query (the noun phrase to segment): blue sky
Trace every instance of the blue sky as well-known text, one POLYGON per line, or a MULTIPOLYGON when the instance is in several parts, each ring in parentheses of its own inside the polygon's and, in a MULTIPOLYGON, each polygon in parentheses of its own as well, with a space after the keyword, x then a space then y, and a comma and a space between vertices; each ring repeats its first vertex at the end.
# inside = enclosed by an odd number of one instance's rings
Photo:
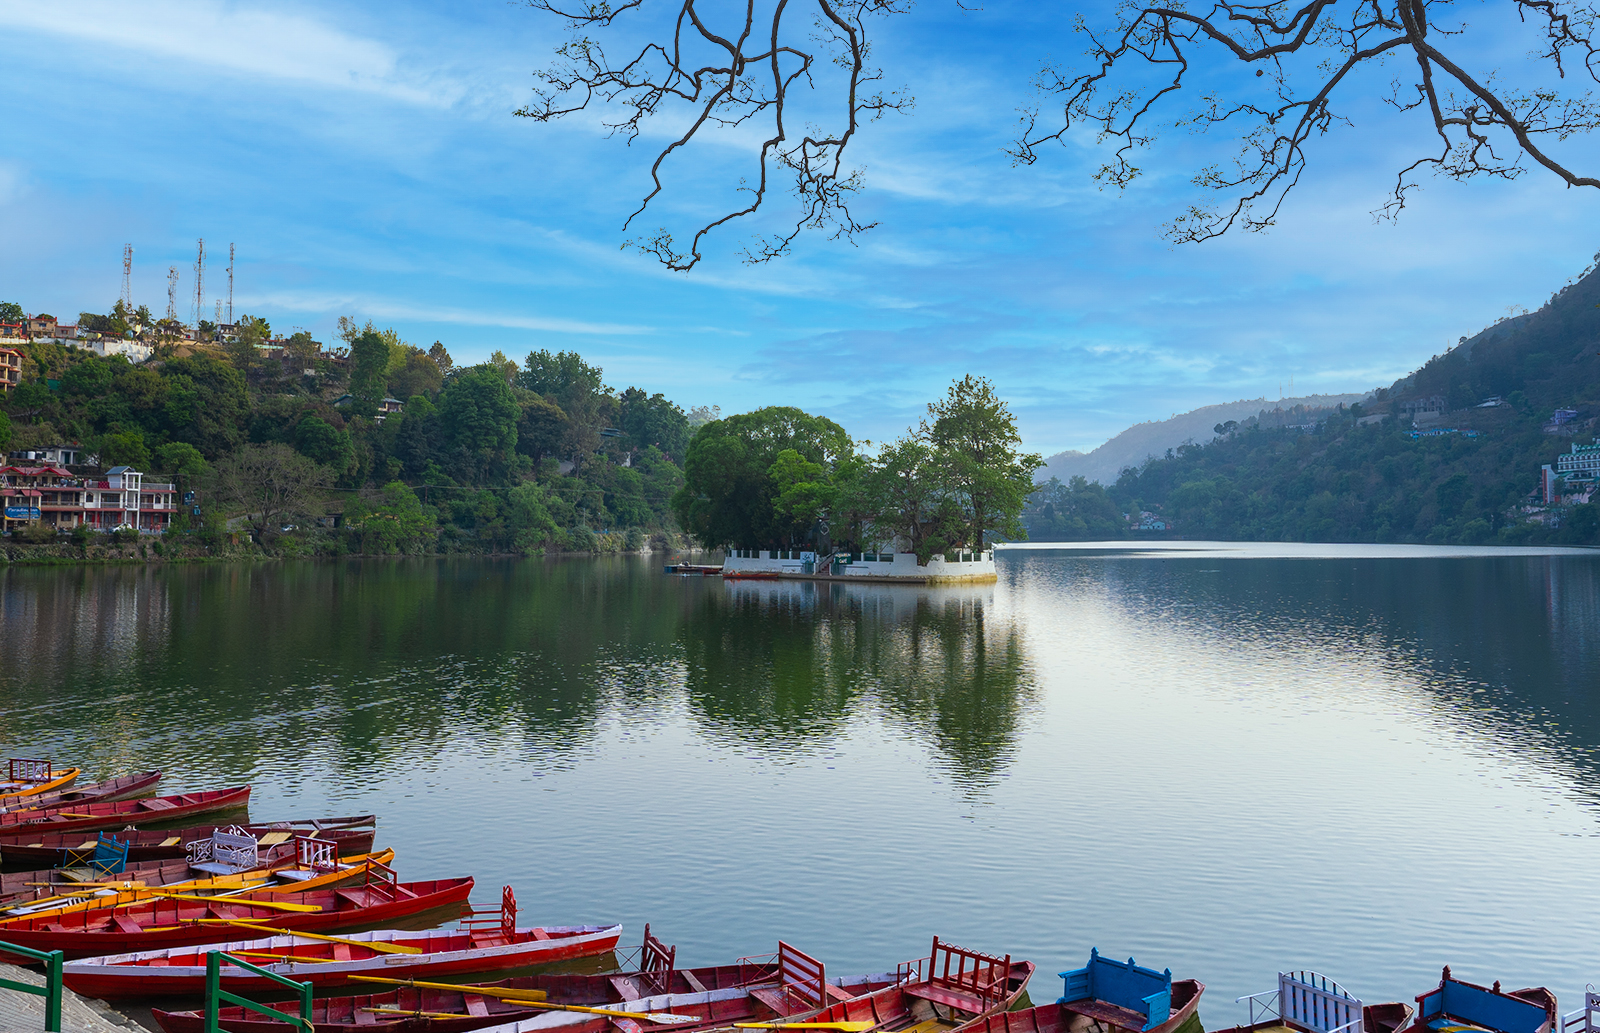
MULTIPOLYGON (((9 70, 0 85, 12 145, 0 157, 0 202, 9 244, 0 260, 0 298, 59 315, 106 310, 119 293, 121 245, 134 244, 134 300, 165 311, 167 266, 180 267, 180 315, 190 311, 195 238, 207 240, 207 298, 221 295, 228 242, 239 246, 234 308, 329 339, 339 315, 371 320, 423 345, 442 339, 459 362, 544 348, 577 350, 606 369, 607 381, 733 412, 788 403, 836 418, 859 437, 881 440, 900 432, 951 379, 972 371, 990 376, 1013 405, 1029 448, 1090 448, 1132 423, 1212 403, 1287 392, 1350 391, 1385 384, 1515 308, 1535 307, 1592 260, 1600 193, 1564 190, 1548 177, 1465 185, 1428 180, 1398 226, 1369 217, 1425 126, 1364 102, 1348 106, 1361 131, 1341 130, 1316 145, 1314 166, 1273 232, 1175 248, 1160 239, 1161 224, 1196 198, 1186 179, 1207 143, 1176 136, 1145 161, 1151 174, 1125 194, 1099 192, 1087 176, 1104 156, 1084 137, 1020 170, 1002 152, 1042 59, 1071 60, 1083 46, 1070 32, 1071 5, 998 2, 970 14, 937 0, 881 25, 876 56, 917 107, 866 128, 856 158, 866 171, 861 213, 881 224, 855 246, 807 238, 790 259, 755 269, 738 262, 744 229, 712 238, 707 263, 683 276, 619 246, 654 152, 606 138, 591 118, 549 127, 511 117, 565 32, 550 17, 498 0, 429 4, 151 3, 0 3, 9 70)), ((716 185, 686 169, 662 215, 692 214, 716 185)), ((1503 40, 1478 57, 1488 68, 1514 64, 1521 51, 1503 40)), ((1600 159, 1590 140, 1562 152, 1592 174, 1600 159)))

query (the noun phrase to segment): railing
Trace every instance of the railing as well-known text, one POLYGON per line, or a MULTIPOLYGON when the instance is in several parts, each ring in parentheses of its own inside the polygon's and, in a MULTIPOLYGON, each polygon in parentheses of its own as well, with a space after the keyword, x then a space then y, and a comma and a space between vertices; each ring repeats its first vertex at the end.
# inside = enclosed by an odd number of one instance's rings
POLYGON ((514 937, 516 930, 516 918, 518 910, 512 887, 508 885, 503 887, 501 902, 498 909, 472 909, 457 925, 473 934, 487 933, 491 934, 497 933, 509 941, 514 937))
POLYGON ((1237 998, 1236 1003, 1249 1002, 1250 1020, 1251 1025, 1270 1017, 1289 1021, 1319 1033, 1361 1033, 1364 1023, 1363 1001, 1355 998, 1335 982, 1314 972, 1300 971, 1292 973, 1279 973, 1279 988, 1237 998))
POLYGON ((970 994, 989 1004, 1002 1002, 1008 994, 1011 965, 1010 954, 1002 957, 969 950, 942 942, 935 935, 929 957, 900 963, 896 972, 897 983, 925 981, 970 994))
POLYGON ((8 782, 44 782, 50 780, 53 772, 53 762, 49 759, 44 760, 20 758, 13 758, 9 760, 8 782))
POLYGON ((62 976, 64 955, 62 951, 42 952, 0 941, 0 950, 42 962, 45 966, 45 986, 39 986, 6 979, 0 979, 0 988, 9 989, 45 997, 44 1030, 48 1033, 60 1033, 63 986, 62 976))
POLYGON ((312 1033, 312 983, 290 980, 229 954, 214 950, 207 953, 205 1020, 205 1033, 222 1033, 220 1022, 220 1007, 223 1002, 234 1004, 269 1018, 301 1026, 306 1033, 312 1033), (221 989, 221 965, 224 958, 230 964, 270 980, 299 994, 300 1013, 298 1019, 279 1009, 255 1002, 236 994, 221 989))
POLYGON ((1576 1033, 1579 1029, 1585 1033, 1595 1033, 1598 1027, 1595 1018, 1597 1011, 1600 1011, 1600 995, 1595 992, 1594 988, 1591 984, 1586 990, 1584 1007, 1562 1016, 1556 1033, 1576 1033))

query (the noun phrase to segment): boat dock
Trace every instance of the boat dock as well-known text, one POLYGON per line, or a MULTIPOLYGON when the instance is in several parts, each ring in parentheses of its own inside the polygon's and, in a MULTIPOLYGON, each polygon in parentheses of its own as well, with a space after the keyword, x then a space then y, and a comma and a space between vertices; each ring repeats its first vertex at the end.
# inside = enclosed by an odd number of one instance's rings
MULTIPOLYGON (((83 997, 67 988, 62 988, 61 1033, 150 1033, 147 1029, 100 1000, 83 997)), ((0 1033, 38 1033, 45 1028, 45 999, 32 993, 0 993, 0 1033)), ((45 978, 42 972, 0 962, 0 978, 43 987, 45 978)))

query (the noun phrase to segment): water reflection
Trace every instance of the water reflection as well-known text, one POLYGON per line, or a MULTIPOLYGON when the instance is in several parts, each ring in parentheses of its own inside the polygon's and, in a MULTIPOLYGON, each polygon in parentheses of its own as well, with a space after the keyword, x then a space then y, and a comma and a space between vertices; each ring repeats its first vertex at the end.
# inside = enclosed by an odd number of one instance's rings
POLYGON ((832 585, 814 582, 739 581, 704 597, 682 629, 690 705, 712 735, 791 748, 806 744, 825 745, 867 705, 873 705, 933 742, 959 781, 973 786, 992 779, 1013 753, 1020 719, 1034 688, 1021 633, 1013 621, 993 618, 993 586, 832 585))
POLYGON ((0 575, 0 609, 11 661, 0 677, 9 704, 0 718, 0 734, 15 743, 50 741, 113 768, 142 752, 160 752, 176 770, 206 767, 209 779, 243 779, 280 765, 284 745, 315 743, 334 773, 398 762, 422 743, 481 738, 486 728, 553 770, 581 755, 608 713, 682 704, 712 739, 780 751, 825 746, 851 721, 879 707, 931 742, 964 781, 989 779, 1009 755, 1030 686, 1025 651, 1016 626, 992 620, 993 589, 691 581, 663 577, 654 562, 585 559, 549 562, 401 561, 133 568, 15 569, 0 575), (191 735, 195 714, 205 714, 205 740, 191 735), (58 733, 89 727, 108 714, 95 736, 58 733))

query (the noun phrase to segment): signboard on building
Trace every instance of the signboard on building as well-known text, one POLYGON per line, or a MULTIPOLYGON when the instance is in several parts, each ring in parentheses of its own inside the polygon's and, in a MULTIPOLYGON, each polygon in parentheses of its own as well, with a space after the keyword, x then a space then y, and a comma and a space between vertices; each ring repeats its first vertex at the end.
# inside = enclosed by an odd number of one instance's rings
POLYGON ((21 506, 6 506, 4 511, 6 519, 21 520, 40 520, 41 514, 39 508, 21 506))

